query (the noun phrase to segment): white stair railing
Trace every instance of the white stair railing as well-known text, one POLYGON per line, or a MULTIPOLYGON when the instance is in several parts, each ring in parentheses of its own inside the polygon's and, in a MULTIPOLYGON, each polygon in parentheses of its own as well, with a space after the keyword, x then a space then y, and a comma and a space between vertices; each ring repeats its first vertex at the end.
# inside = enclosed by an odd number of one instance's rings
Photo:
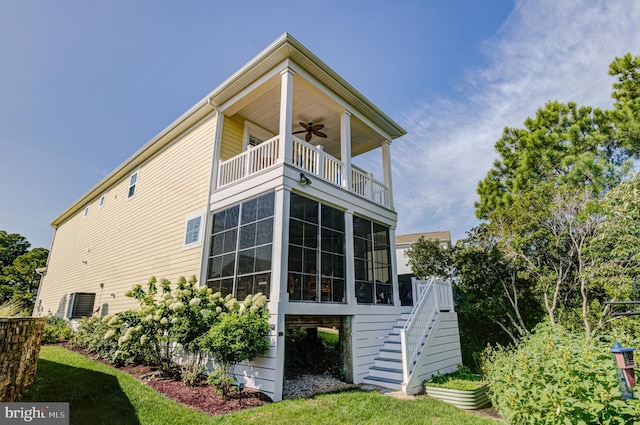
POLYGON ((433 277, 424 282, 416 281, 416 286, 418 294, 417 301, 404 327, 400 332, 403 366, 403 371, 404 383, 408 381, 413 370, 413 366, 420 353, 420 347, 427 336, 429 332, 429 326, 435 314, 440 310, 447 311, 453 311, 453 301, 451 283, 433 277))

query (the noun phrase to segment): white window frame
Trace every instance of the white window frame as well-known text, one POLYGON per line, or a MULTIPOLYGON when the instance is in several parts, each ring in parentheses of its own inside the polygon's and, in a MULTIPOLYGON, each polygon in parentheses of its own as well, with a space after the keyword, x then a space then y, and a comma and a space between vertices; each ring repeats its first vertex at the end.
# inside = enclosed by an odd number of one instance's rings
POLYGON ((274 137, 275 135, 259 126, 245 119, 244 127, 243 140, 243 151, 246 150, 249 145, 250 136, 253 136, 259 139, 263 142, 268 140, 274 137))
POLYGON ((129 179, 127 189, 127 199, 132 199, 130 198, 136 197, 135 196, 137 192, 137 188, 139 181, 139 168, 129 175, 129 179), (135 181, 132 185, 131 180, 132 180, 135 175, 135 181), (131 189, 133 186, 133 193, 131 193, 131 189))
POLYGON ((185 221, 183 237, 183 249, 188 249, 200 246, 202 245, 203 236, 205 224, 205 220, 204 216, 205 210, 200 210, 189 214, 185 216, 185 221), (188 232, 189 222, 200 217, 200 222, 198 232, 198 237, 197 241, 188 243, 186 240, 188 232))
POLYGON ((90 204, 87 204, 85 207, 83 217, 83 219, 86 219, 88 217, 90 204))
POLYGON ((99 208, 103 208, 103 207, 105 203, 106 193, 104 194, 102 194, 99 201, 99 208))

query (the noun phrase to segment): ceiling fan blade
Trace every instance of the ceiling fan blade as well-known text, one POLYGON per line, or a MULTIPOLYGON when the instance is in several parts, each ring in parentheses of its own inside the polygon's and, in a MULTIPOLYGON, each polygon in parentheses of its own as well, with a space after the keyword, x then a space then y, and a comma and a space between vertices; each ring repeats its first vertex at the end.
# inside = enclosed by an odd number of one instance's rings
POLYGON ((305 130, 300 130, 302 131, 298 131, 291 133, 293 134, 306 133, 309 131, 305 130))
POLYGON ((312 134, 311 132, 307 132, 306 136, 305 137, 306 142, 310 142, 311 138, 312 138, 312 134))
POLYGON ((313 125, 312 128, 314 132, 323 128, 324 126, 324 124, 315 124, 317 125, 313 125))
POLYGON ((327 135, 324 133, 319 131, 315 131, 314 129, 313 134, 314 134, 319 137, 323 138, 327 138, 327 135))
POLYGON ((309 123, 309 125, 306 124, 302 122, 299 122, 300 125, 308 131, 309 131, 311 127, 311 123, 309 123))

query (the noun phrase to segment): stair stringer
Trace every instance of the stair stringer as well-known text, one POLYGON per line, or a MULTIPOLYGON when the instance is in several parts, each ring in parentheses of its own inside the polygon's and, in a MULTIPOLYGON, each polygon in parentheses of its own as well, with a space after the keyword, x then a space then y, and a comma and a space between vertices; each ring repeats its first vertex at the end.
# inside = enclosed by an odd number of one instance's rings
POLYGON ((455 371, 462 362, 457 312, 440 312, 435 313, 436 318, 433 326, 429 333, 426 337, 420 353, 417 359, 407 382, 402 382, 402 390, 409 395, 417 394, 424 391, 423 382, 428 379, 433 375, 439 373, 443 374, 455 371))

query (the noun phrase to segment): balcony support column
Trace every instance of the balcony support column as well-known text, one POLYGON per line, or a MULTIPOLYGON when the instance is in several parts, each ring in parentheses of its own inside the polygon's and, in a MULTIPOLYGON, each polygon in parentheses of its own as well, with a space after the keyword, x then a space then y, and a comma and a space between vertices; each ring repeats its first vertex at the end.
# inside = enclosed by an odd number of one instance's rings
POLYGON ((280 142, 278 156, 280 162, 291 163, 292 161, 291 155, 292 149, 292 136, 291 132, 292 128, 292 115, 293 93, 293 89, 294 71, 289 68, 287 68, 281 72, 281 87, 280 110, 279 128, 280 142))
POLYGON ((340 131, 341 153, 341 161, 343 164, 343 179, 342 183, 343 187, 349 191, 352 191, 351 153, 351 130, 350 123, 351 113, 345 110, 341 115, 340 120, 340 131))
POLYGON ((391 208, 394 208, 393 201, 392 176, 391 165, 390 141, 384 141, 381 146, 382 152, 382 161, 383 169, 384 183, 388 190, 387 194, 386 205, 391 208))

